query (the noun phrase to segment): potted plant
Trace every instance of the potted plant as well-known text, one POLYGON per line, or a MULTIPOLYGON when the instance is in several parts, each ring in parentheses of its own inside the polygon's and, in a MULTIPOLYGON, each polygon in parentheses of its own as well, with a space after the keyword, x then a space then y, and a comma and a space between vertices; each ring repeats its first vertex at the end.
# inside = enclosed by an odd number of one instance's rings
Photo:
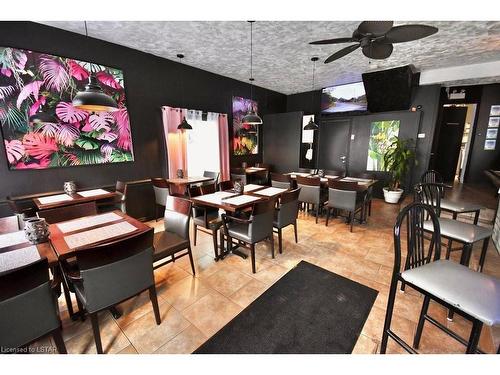
POLYGON ((411 164, 415 158, 415 153, 410 147, 410 145, 413 140, 402 140, 397 137, 394 137, 393 141, 386 150, 383 156, 383 170, 390 173, 390 179, 387 187, 383 187, 384 198, 387 203, 398 203, 404 191, 401 187, 401 184, 407 174, 411 164))

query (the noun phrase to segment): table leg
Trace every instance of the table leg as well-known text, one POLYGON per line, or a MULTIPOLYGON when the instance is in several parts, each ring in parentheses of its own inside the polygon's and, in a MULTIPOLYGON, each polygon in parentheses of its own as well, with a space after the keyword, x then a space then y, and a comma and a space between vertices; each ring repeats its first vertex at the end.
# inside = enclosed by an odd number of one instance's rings
POLYGON ((114 317, 112 318, 119 319, 122 315, 122 313, 115 307, 117 306, 113 306, 108 309, 112 315, 114 317))

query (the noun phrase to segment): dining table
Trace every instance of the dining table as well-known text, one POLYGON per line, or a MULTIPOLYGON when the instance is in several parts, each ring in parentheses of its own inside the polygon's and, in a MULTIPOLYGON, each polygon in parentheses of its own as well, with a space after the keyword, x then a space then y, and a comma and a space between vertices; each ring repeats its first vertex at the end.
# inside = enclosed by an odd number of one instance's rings
POLYGON ((62 193, 33 198, 33 202, 40 211, 43 210, 78 204, 87 202, 96 201, 114 198, 118 193, 100 189, 96 189, 84 190, 71 194, 62 193))

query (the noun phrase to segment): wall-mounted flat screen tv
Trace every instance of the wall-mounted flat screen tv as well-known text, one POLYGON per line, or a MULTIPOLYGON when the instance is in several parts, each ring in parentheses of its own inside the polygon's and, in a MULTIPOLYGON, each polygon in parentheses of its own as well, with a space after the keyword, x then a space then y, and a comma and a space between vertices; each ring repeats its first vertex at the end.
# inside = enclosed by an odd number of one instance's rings
POLYGON ((321 113, 325 114, 359 111, 367 111, 367 103, 365 90, 363 82, 357 82, 348 84, 333 86, 322 89, 321 108, 321 113))
POLYGON ((134 160, 129 119, 126 103, 123 70, 94 63, 22 49, 0 47, 0 130, 9 168, 13 170, 40 169, 124 162, 130 162, 134 160), (105 93, 113 98, 118 103, 118 110, 111 112, 90 112, 72 107, 72 101, 77 92, 83 91, 92 72, 105 93), (50 115, 45 121, 36 123, 30 122, 29 118, 39 112, 50 115))

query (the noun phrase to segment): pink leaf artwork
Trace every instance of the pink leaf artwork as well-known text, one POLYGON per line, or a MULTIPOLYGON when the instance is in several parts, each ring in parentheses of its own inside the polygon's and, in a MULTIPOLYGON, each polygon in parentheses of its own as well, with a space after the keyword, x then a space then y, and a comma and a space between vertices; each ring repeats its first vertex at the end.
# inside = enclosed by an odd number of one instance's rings
POLYGON ((38 80, 30 83, 24 86, 20 93, 19 93, 16 104, 18 109, 20 109, 21 104, 31 95, 33 95, 34 99, 38 97, 40 88, 44 81, 38 80))
POLYGON ((46 97, 44 96, 40 96, 36 102, 32 105, 30 107, 28 111, 28 116, 32 116, 33 115, 37 112, 40 107, 46 103, 46 97))
POLYGON ((14 62, 15 66, 20 70, 24 70, 27 61, 27 57, 25 53, 19 50, 14 50, 16 49, 12 50, 12 55, 14 62))
POLYGON ((89 76, 89 72, 79 64, 73 60, 68 59, 67 62, 69 69, 70 75, 79 81, 87 79, 89 76))
POLYGON ((22 142, 24 146, 26 153, 30 156, 36 159, 40 160, 48 157, 58 150, 55 140, 44 136, 39 133, 35 133, 31 132, 24 135, 22 142))
POLYGON ((108 142, 113 142, 118 136, 118 135, 112 132, 105 132, 98 136, 97 139, 101 140, 105 140, 108 142))
POLYGON ((1 74, 7 77, 11 77, 12 75, 12 70, 8 68, 1 68, 0 71, 1 74))
POLYGON ((120 108, 119 110, 112 112, 112 115, 115 119, 118 130, 118 139, 117 146, 124 150, 131 150, 131 146, 132 144, 130 130, 129 118, 128 113, 126 108, 120 108))
POLYGON ((56 141, 57 139, 58 143, 62 144, 67 147, 73 146, 76 139, 80 136, 80 132, 77 127, 73 124, 62 124, 60 127, 58 132, 56 136, 56 141))
POLYGON ((39 160, 38 163, 34 162, 28 163, 20 162, 14 167, 17 169, 46 169, 49 165, 51 160, 47 157, 39 160))
POLYGON ((40 57, 40 66, 39 68, 44 80, 46 86, 49 90, 53 90, 57 92, 61 92, 63 90, 68 86, 70 78, 65 66, 57 60, 45 57, 40 57))
POLYGON ((89 122, 93 130, 99 131, 103 129, 107 132, 111 129, 110 125, 113 121, 113 116, 108 112, 96 112, 98 113, 94 113, 89 116, 89 122))
POLYGON ((25 149, 21 141, 17 140, 13 140, 11 141, 4 140, 5 147, 9 163, 12 165, 16 164, 24 155, 25 153, 25 149))
POLYGON ((41 123, 43 124, 39 124, 35 125, 34 130, 39 133, 47 137, 54 138, 55 138, 58 133, 60 130, 60 126, 59 124, 51 123, 41 123))
POLYGON ((59 119, 66 123, 74 123, 86 120, 88 116, 88 112, 75 108, 71 103, 63 102, 59 102, 56 107, 56 114, 59 119))
POLYGON ((122 87, 115 79, 111 74, 104 71, 101 71, 96 74, 96 78, 102 83, 105 85, 115 89, 122 89, 122 87))

